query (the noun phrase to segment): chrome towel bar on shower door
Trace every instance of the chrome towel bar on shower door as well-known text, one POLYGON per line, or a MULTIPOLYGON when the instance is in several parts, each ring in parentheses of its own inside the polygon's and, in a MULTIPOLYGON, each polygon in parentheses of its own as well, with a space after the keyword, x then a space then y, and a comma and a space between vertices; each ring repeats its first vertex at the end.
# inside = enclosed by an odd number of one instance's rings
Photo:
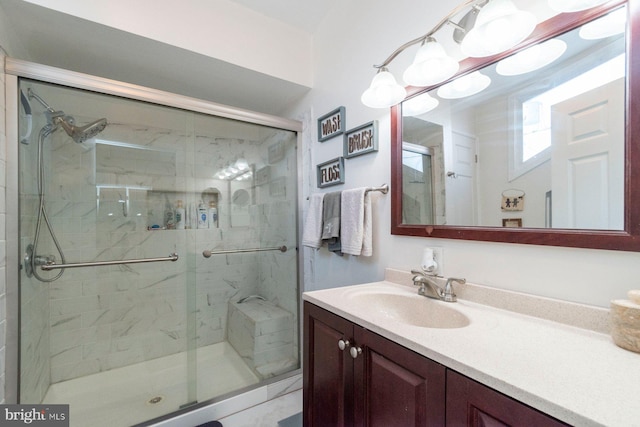
POLYGON ((288 249, 285 245, 279 247, 265 248, 240 249, 230 250, 223 250, 219 251, 205 250, 203 251, 203 255, 206 259, 212 256, 212 255, 237 253, 252 252, 269 251, 278 250, 285 253, 288 249))
POLYGON ((81 267, 88 267, 112 265, 155 262, 170 261, 176 261, 180 258, 177 253, 173 253, 167 257, 149 258, 137 259, 123 260, 103 261, 87 262, 79 263, 57 264, 51 262, 41 265, 41 269, 47 271, 55 269, 61 269, 81 267))

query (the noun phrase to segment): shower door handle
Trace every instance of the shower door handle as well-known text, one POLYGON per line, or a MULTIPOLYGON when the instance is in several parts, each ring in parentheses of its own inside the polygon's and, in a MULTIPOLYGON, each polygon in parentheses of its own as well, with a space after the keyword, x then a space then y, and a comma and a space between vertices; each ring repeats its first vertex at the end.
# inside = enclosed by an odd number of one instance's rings
POLYGON ((42 270, 48 271, 56 269, 74 268, 81 267, 88 267, 112 265, 155 262, 170 261, 176 261, 180 258, 177 253, 172 253, 169 257, 134 259, 126 260, 102 261, 76 263, 62 264, 48 263, 41 266, 42 270))
POLYGON ((274 251, 277 250, 284 253, 288 250, 287 246, 282 246, 278 247, 262 248, 240 249, 224 250, 216 251, 207 249, 203 251, 203 255, 205 258, 209 258, 213 255, 242 253, 251 252, 274 251))

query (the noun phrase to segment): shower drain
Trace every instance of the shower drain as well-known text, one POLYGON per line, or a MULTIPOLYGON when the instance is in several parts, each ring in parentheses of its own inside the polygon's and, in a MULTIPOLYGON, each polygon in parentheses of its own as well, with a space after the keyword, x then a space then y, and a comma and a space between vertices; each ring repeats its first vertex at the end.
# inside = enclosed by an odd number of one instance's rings
POLYGON ((155 405, 156 404, 160 403, 164 399, 163 396, 156 396, 148 400, 147 404, 155 405))

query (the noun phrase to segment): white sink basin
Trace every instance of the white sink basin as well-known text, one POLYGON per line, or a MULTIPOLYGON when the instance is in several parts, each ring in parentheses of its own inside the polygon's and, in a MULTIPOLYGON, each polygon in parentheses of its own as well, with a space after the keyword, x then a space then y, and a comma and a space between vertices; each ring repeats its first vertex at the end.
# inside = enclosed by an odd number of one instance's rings
POLYGON ((356 292, 348 296, 353 303, 377 314, 399 322, 419 327, 449 329, 467 327, 470 323, 469 317, 445 303, 429 299, 425 297, 381 292, 356 292))

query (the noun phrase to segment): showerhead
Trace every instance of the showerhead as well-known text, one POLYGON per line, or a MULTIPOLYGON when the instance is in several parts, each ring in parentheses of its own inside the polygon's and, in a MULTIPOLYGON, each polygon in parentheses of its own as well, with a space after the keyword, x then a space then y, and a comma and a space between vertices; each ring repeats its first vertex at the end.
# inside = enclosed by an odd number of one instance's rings
MULTIPOLYGON (((71 116, 66 116, 63 111, 56 111, 34 92, 29 87, 28 92, 29 99, 35 99, 47 109, 45 114, 50 125, 56 126, 60 125, 73 140, 77 143, 82 143, 88 139, 92 138, 104 130, 107 124, 107 120, 104 118, 100 119, 81 127, 75 126, 75 119, 71 116)), ((51 132, 56 129, 52 127, 51 132)))
POLYGON ((64 117, 56 117, 55 120, 76 143, 82 143, 88 139, 92 138, 104 130, 107 125, 107 120, 104 118, 100 119, 86 125, 79 127, 74 125, 68 118, 69 116, 64 117))

